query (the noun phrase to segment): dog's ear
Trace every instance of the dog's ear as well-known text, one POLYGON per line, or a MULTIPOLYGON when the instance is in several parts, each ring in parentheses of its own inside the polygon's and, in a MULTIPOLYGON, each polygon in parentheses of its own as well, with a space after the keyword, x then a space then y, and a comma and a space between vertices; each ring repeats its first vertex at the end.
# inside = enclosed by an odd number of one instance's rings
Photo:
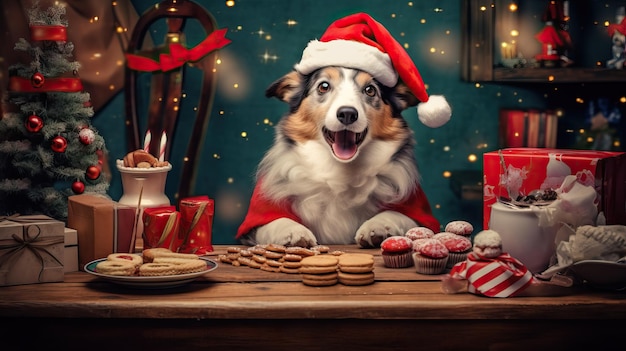
POLYGON ((407 86, 403 82, 399 82, 393 89, 391 96, 392 102, 401 112, 409 107, 416 106, 419 102, 419 101, 407 86))
POLYGON ((281 78, 272 83, 267 89, 264 95, 269 98, 275 97, 285 102, 290 102, 294 96, 300 92, 303 79, 302 75, 295 71, 292 71, 281 78))

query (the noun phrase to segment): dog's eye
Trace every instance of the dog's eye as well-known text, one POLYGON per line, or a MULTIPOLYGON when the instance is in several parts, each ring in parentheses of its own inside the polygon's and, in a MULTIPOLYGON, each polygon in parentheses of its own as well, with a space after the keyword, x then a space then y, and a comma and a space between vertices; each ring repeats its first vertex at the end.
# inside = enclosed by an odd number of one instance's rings
POLYGON ((319 84, 317 88, 318 92, 322 94, 327 93, 330 89, 330 85, 329 83, 324 81, 319 84))
POLYGON ((371 97, 372 97, 376 96, 377 92, 376 88, 372 85, 369 85, 365 87, 364 92, 367 95, 371 97))

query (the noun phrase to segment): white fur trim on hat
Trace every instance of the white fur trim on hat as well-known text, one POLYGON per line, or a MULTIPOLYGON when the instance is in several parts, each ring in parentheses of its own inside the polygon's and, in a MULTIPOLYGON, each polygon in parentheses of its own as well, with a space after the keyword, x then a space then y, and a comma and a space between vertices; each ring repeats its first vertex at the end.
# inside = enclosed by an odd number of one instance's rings
POLYGON ((417 112, 419 120, 425 125, 432 128, 436 128, 444 125, 451 119, 452 110, 444 96, 438 95, 430 95, 428 101, 417 104, 417 112))
POLYGON ((387 54, 382 52, 375 47, 356 41, 339 39, 326 42, 321 42, 317 40, 310 41, 304 51, 300 62, 294 66, 295 70, 304 75, 309 74, 322 67, 329 66, 336 66, 359 69, 369 73, 380 82, 386 86, 393 87, 398 83, 398 75, 394 68, 390 58, 387 54))

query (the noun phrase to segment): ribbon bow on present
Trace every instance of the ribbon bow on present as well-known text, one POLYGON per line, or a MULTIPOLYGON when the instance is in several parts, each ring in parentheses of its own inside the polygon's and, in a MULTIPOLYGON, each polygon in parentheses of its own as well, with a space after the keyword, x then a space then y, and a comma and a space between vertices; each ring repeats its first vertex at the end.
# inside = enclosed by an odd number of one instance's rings
POLYGON ((518 294, 529 286, 534 279, 531 272, 519 261, 507 253, 503 253, 499 256, 494 258, 489 258, 478 255, 475 253, 470 253, 465 261, 457 263, 450 271, 450 275, 462 278, 469 281, 468 292, 491 297, 510 297, 518 294))
POLYGON ((159 62, 143 56, 131 54, 126 54, 127 62, 128 67, 134 70, 147 72, 160 71, 166 72, 182 66, 188 62, 196 62, 213 51, 222 48, 232 41, 224 37, 228 29, 221 29, 213 32, 199 44, 193 48, 189 49, 178 43, 169 44, 169 54, 164 53, 159 55, 159 62))

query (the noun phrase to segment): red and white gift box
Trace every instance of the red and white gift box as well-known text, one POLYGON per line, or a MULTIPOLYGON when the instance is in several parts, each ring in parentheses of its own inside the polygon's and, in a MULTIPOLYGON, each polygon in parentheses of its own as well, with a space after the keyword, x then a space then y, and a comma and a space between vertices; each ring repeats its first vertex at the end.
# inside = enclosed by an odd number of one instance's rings
POLYGON ((626 153, 606 151, 539 148, 508 148, 497 151, 488 152, 483 155, 483 227, 488 230, 491 213, 491 206, 497 199, 528 195, 534 190, 543 189, 557 189, 567 175, 576 175, 579 181, 586 185, 593 185, 598 193, 598 212, 603 212, 606 219, 607 224, 626 224, 626 153))
POLYGON ((64 280, 64 243, 65 239, 64 230, 65 226, 63 222, 51 218, 43 215, 34 215, 20 216, 16 215, 0 219, 0 286, 31 284, 49 282, 59 282, 64 280))

